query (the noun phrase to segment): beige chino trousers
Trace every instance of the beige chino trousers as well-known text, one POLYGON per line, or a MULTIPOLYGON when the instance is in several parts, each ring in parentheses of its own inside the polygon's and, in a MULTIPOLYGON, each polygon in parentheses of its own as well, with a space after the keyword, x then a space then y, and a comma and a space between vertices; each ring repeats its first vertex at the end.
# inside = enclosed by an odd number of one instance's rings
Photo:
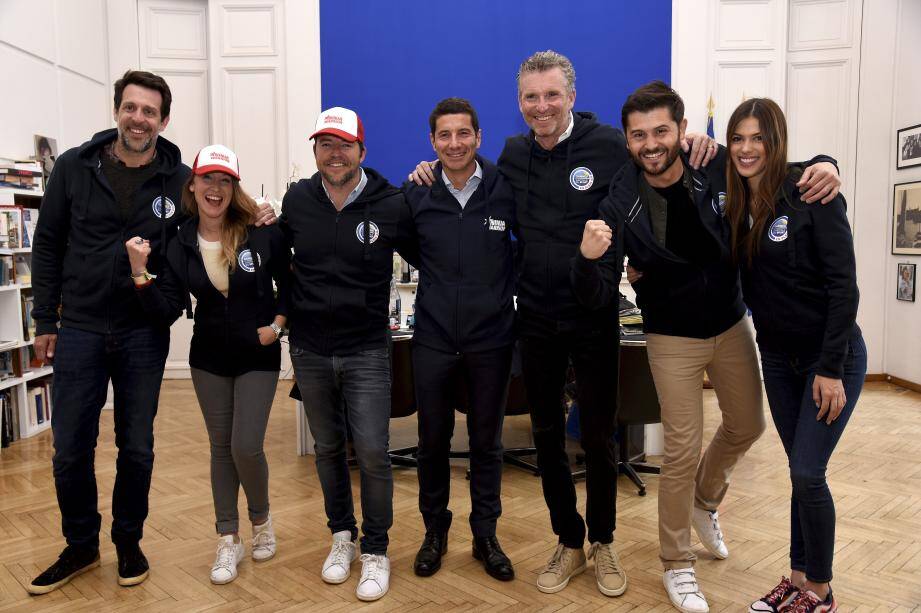
POLYGON ((714 337, 702 339, 655 334, 647 334, 647 353, 661 408, 661 417, 664 433, 664 452, 658 497, 660 554, 665 570, 692 567, 696 559, 690 544, 691 519, 694 506, 710 511, 717 510, 727 490, 733 468, 764 430, 765 424, 762 406, 762 390, 754 342, 749 326, 744 317, 728 330, 714 337), (703 433, 703 406, 702 385, 705 370, 716 393, 722 417, 721 424, 701 457, 703 433))

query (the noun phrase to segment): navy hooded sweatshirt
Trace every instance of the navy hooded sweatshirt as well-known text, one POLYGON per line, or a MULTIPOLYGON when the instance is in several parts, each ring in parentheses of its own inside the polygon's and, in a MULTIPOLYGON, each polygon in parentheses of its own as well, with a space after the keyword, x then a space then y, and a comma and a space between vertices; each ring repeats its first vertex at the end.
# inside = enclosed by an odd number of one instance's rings
POLYGON ((62 325, 97 333, 115 333, 152 324, 137 297, 124 242, 135 235, 150 240, 151 252, 147 269, 157 275, 161 269, 167 241, 174 236, 176 227, 187 217, 180 210, 181 188, 191 172, 182 162, 179 149, 160 135, 156 141, 157 172, 135 191, 133 207, 128 219, 124 220, 112 190, 103 172, 100 157, 103 147, 116 139, 117 129, 98 132, 89 142, 67 151, 58 158, 44 194, 32 252, 34 309, 37 335, 57 333, 58 307, 62 306, 60 320, 62 325))
POLYGON ((550 322, 576 322, 575 324, 616 326, 616 305, 585 306, 576 297, 570 283, 571 260, 578 254, 585 222, 598 217, 598 207, 607 194, 611 179, 628 159, 625 137, 619 129, 598 122, 593 113, 575 112, 572 134, 548 152, 536 142, 532 133, 508 138, 497 165, 515 191, 519 266, 518 306, 523 315, 524 333, 528 333, 528 322, 534 315, 550 322))
POLYGON ((208 276, 198 245, 198 218, 192 218, 182 224, 167 249, 168 265, 163 268, 155 283, 135 290, 150 315, 169 325, 179 316, 184 307, 191 314, 189 292, 197 298, 194 313, 195 322, 190 347, 189 366, 221 376, 234 377, 252 371, 277 371, 280 367, 280 344, 261 345, 257 330, 272 323, 276 315, 288 315, 290 280, 290 252, 277 226, 248 226, 245 241, 238 247, 236 265, 228 278, 229 284, 227 298, 216 289, 208 276), (277 299, 273 290, 273 279, 278 289, 277 299))
POLYGON ((508 346, 514 342, 514 274, 511 232, 513 227, 515 203, 511 188, 494 164, 479 156, 475 156, 483 171, 483 179, 463 209, 443 182, 440 162, 435 168, 436 181, 430 188, 409 182, 404 185, 417 235, 420 278, 416 300, 416 325, 413 342, 441 351, 452 352, 484 351, 508 346))
POLYGON ((293 185, 285 195, 279 224, 294 252, 289 328, 291 344, 321 355, 349 355, 364 350, 386 347, 388 337, 388 310, 393 264, 393 252, 395 248, 413 265, 418 265, 410 211, 402 192, 375 171, 366 167, 367 184, 356 200, 338 212, 326 194, 319 172, 293 185))

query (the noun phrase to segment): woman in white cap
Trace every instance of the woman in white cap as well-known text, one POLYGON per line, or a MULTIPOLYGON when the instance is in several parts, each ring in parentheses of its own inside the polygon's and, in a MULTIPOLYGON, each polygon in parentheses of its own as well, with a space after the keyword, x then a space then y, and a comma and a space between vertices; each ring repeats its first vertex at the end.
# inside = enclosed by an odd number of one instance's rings
POLYGON ((222 144, 204 147, 196 157, 190 177, 182 189, 182 205, 190 217, 178 229, 167 250, 167 262, 156 282, 145 272, 150 245, 137 236, 126 243, 138 295, 149 314, 172 321, 185 309, 191 317, 190 293, 196 297, 195 322, 189 357, 192 379, 208 431, 211 450, 211 479, 219 543, 210 581, 224 585, 237 577, 237 566, 245 554, 239 534, 237 503, 239 488, 243 486, 253 527, 252 556, 255 561, 267 560, 275 555, 276 544, 269 510, 267 465, 263 443, 280 367, 280 346, 278 340, 287 319, 290 254, 276 225, 255 227, 257 204, 241 187, 237 155, 222 144), (273 290, 273 279, 278 289, 278 297, 273 290))

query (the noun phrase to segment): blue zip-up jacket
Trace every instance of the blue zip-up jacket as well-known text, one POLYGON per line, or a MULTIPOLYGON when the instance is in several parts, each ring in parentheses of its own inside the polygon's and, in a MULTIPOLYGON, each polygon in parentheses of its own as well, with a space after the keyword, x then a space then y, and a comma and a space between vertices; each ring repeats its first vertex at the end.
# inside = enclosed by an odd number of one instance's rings
POLYGON ((356 200, 338 212, 326 194, 319 172, 294 184, 285 195, 279 225, 294 253, 292 262, 293 276, 290 305, 289 336, 291 344, 324 356, 343 356, 366 350, 386 347, 388 340, 388 308, 393 267, 393 250, 398 250, 412 265, 417 265, 413 227, 404 194, 373 169, 364 167, 368 182, 356 200))
POLYGON ((248 226, 245 241, 237 248, 237 265, 228 278, 229 284, 227 298, 216 289, 208 276, 198 245, 198 217, 193 217, 181 225, 167 249, 167 263, 154 283, 137 290, 138 296, 150 315, 168 325, 176 319, 184 307, 191 316, 190 292, 197 298, 194 313, 195 322, 190 347, 189 366, 221 376, 233 377, 252 371, 277 371, 280 367, 280 344, 262 345, 258 336, 258 328, 269 325, 277 315, 287 316, 290 290, 290 251, 278 226, 248 226), (273 279, 278 289, 277 299, 273 290, 273 279))
POLYGON ((818 356, 817 374, 842 379, 850 339, 855 330, 859 299, 852 233, 847 219, 845 199, 840 195, 827 205, 803 204, 795 184, 802 173, 801 169, 791 169, 775 201, 775 216, 764 228, 759 250, 749 268, 746 257, 741 257, 742 282, 745 301, 751 309, 759 347, 799 357, 818 356))
POLYGON ((435 167, 436 182, 429 188, 409 182, 404 185, 417 235, 420 278, 416 300, 416 325, 413 342, 441 351, 452 352, 483 351, 508 346, 514 342, 514 270, 511 232, 514 224, 515 200, 510 186, 494 164, 477 155, 483 174, 481 183, 463 209, 442 180, 441 164, 435 167))
POLYGON ((147 269, 153 274, 159 274, 168 240, 174 236, 176 227, 188 217, 181 211, 180 196, 182 187, 191 170, 182 163, 179 149, 160 135, 156 142, 158 171, 134 193, 134 210, 127 222, 123 220, 111 188, 103 172, 100 156, 103 146, 114 141, 118 132, 114 128, 97 133, 89 142, 67 151, 58 158, 44 194, 32 254, 32 280, 35 303, 33 312, 37 335, 57 333, 58 307, 62 305, 60 320, 62 325, 97 333, 115 333, 151 324, 136 294, 124 242, 136 235, 150 240, 151 251, 147 269))

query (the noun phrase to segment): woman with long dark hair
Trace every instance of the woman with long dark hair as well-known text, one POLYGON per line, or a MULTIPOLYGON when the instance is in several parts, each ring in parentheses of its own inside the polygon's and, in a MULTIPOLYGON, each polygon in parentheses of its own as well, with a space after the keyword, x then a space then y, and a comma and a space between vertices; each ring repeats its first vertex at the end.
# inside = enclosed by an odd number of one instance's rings
POLYGON ((731 228, 732 252, 740 267, 745 302, 752 312, 761 357, 764 382, 772 416, 789 461, 791 484, 791 575, 749 607, 751 612, 825 613, 838 610, 831 588, 835 527, 835 507, 826 480, 826 466, 859 397, 866 371, 866 349, 856 318, 859 297, 852 235, 846 216, 846 201, 839 195, 827 205, 803 203, 796 185, 803 168, 787 163, 787 125, 780 107, 770 99, 745 100, 731 116, 727 130, 728 150, 726 213, 731 228))
POLYGON ((182 205, 191 218, 179 227, 167 250, 167 262, 155 284, 145 270, 149 245, 137 236, 126 243, 138 294, 148 312, 172 322, 184 308, 191 310, 189 292, 196 297, 195 320, 189 358, 193 383, 208 431, 211 448, 211 480, 219 542, 210 580, 217 585, 234 580, 245 549, 238 533, 237 499, 241 484, 247 497, 249 516, 253 526, 252 556, 255 561, 267 560, 275 555, 276 543, 269 510, 268 467, 262 445, 277 384, 280 365, 279 335, 286 324, 290 255, 277 225, 255 227, 257 204, 241 187, 237 156, 225 146, 212 145, 200 150, 182 193, 182 205), (277 299, 273 290, 273 279, 278 289, 277 299))

